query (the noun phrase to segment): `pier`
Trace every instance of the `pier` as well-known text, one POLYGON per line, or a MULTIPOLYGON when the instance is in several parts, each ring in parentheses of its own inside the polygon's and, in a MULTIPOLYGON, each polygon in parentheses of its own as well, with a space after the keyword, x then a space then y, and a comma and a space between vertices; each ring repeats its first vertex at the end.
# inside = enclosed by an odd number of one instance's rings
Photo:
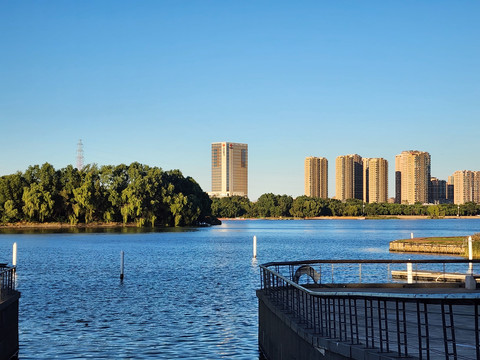
POLYGON ((448 281, 448 274, 466 274, 480 265, 480 260, 379 260, 375 261, 355 260, 314 260, 306 261, 261 264, 261 287, 257 292, 259 304, 259 349, 267 359, 447 359, 480 359, 480 289, 466 289, 463 281, 448 281), (411 283, 394 277, 395 271, 402 271, 410 267, 418 271, 429 271, 445 275, 433 283, 429 278, 413 277, 411 283))
POLYGON ((20 294, 16 289, 15 282, 16 270, 15 266, 11 267, 7 266, 7 264, 0 264, 0 360, 18 359, 19 346, 18 327, 18 310, 20 294))

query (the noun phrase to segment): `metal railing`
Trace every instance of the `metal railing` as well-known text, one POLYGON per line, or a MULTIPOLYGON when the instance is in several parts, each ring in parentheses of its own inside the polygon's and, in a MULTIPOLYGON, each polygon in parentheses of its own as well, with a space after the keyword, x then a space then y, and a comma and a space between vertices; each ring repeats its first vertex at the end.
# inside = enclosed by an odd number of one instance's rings
POLYGON ((5 264, 0 264, 0 301, 3 301, 11 295, 16 293, 16 267, 9 267, 5 264))
POLYGON ((480 359, 480 328, 479 324, 480 302, 480 293, 474 290, 470 291, 461 288, 461 284, 446 284, 448 274, 471 274, 473 266, 478 265, 480 260, 339 260, 316 260, 261 264, 261 291, 277 309, 292 317, 297 324, 315 336, 355 345, 400 357, 412 356, 421 359, 480 359), (423 271, 438 272, 445 275, 439 284, 426 286, 427 282, 418 276, 410 286, 407 281, 392 278, 391 272, 412 267, 412 273, 423 271), (434 293, 428 289, 438 288, 434 293), (305 284, 299 285, 301 279, 305 284))

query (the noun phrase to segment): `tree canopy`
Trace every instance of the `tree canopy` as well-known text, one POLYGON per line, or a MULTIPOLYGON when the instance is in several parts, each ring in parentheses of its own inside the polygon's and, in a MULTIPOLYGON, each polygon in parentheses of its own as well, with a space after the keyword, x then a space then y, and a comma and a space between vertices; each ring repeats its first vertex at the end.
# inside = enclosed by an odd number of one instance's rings
POLYGON ((156 167, 151 167, 136 162, 129 165, 105 166, 88 165, 80 171, 70 165, 60 170, 55 170, 53 166, 48 164, 30 166, 26 171, 0 177, 0 222, 7 223, 22 221, 39 222, 68 222, 72 224, 98 222, 110 222, 135 223, 139 226, 187 226, 214 221, 211 215, 211 200, 192 177, 184 177, 179 170, 164 171, 156 167))
POLYGON ((369 217, 382 216, 413 215, 422 215, 434 218, 440 218, 446 216, 467 216, 480 215, 480 204, 468 203, 461 205, 448 204, 426 205, 419 203, 410 205, 404 204, 380 203, 365 203, 357 199, 349 199, 344 202, 334 199, 326 199, 304 196, 300 196, 294 199, 290 196, 267 193, 260 196, 256 202, 252 202, 246 197, 236 197, 214 198, 212 204, 212 214, 217 217, 226 218, 244 217, 261 218, 271 217, 276 218, 286 217, 303 218, 308 218, 324 216, 365 216, 369 217))

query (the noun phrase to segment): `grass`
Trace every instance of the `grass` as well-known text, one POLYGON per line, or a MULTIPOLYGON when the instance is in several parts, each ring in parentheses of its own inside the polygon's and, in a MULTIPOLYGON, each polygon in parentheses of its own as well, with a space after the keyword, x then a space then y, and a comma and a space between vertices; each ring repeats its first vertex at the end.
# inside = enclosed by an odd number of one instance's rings
POLYGON ((462 236, 459 236, 455 237, 422 237, 410 239, 404 239, 396 240, 396 242, 405 243, 413 242, 414 243, 436 244, 447 245, 457 245, 462 242, 465 241, 466 237, 462 236))

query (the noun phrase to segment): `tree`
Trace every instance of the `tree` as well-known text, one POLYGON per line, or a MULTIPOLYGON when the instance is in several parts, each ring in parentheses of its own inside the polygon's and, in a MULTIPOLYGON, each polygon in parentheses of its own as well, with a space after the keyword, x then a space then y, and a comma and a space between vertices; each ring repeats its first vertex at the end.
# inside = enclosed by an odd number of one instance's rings
POLYGON ((4 203, 3 208, 1 221, 4 223, 9 222, 13 222, 17 220, 18 220, 19 212, 14 203, 13 200, 8 200, 4 203))
MULTIPOLYGON (((58 171, 48 164, 30 166, 25 172, 0 177, 0 218, 2 222, 19 220, 42 221, 68 221, 73 224, 103 220, 108 222, 113 221, 134 222, 139 226, 160 224, 166 226, 195 225, 201 223, 217 223, 212 216, 212 201, 193 178, 183 176, 179 170, 163 172, 161 168, 151 167, 136 162, 127 166, 123 164, 116 166, 104 166, 99 169, 95 164, 88 165, 79 171, 70 165, 58 171)), ((246 198, 247 203, 238 202, 239 212, 246 214, 249 202, 246 198)))
POLYGON ((53 211, 54 202, 50 192, 44 190, 42 184, 32 183, 29 187, 25 187, 22 199, 24 202, 23 211, 27 216, 31 220, 36 220, 42 222, 47 218, 48 219, 52 215, 53 211))

